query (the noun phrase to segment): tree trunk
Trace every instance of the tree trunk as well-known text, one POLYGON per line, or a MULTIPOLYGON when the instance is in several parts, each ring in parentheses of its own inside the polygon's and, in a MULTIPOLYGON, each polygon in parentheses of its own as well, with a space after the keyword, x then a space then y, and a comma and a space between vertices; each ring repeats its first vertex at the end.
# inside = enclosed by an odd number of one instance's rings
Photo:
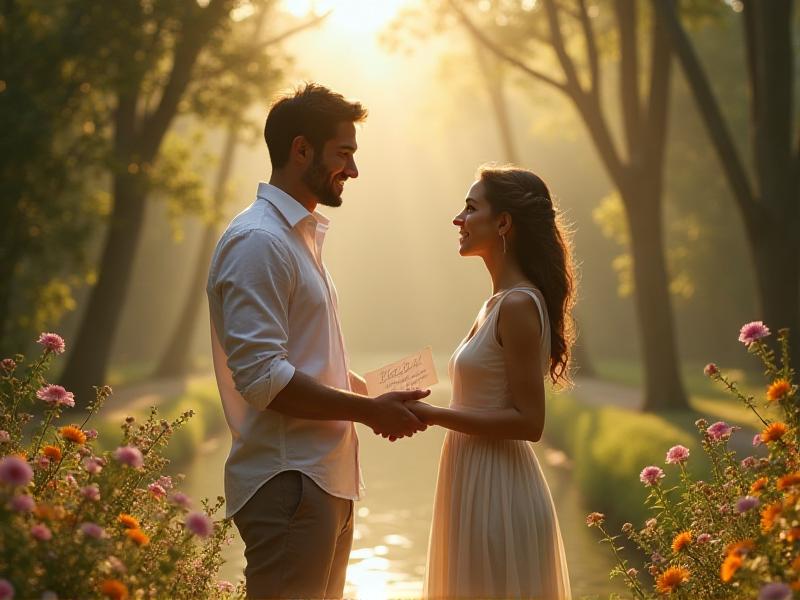
POLYGON ((644 411, 689 409, 689 405, 682 382, 674 333, 674 319, 672 313, 668 285, 668 273, 664 252, 663 228, 660 197, 654 195, 647 185, 635 184, 629 188, 621 190, 623 201, 626 205, 629 220, 636 306, 644 368, 644 411))
MULTIPOLYGON (((193 274, 184 300, 177 324, 155 371, 157 377, 174 377, 187 374, 191 368, 191 345, 202 303, 209 265, 218 236, 217 221, 213 220, 207 224, 203 234, 193 274)), ((228 130, 214 191, 214 205, 217 213, 221 210, 235 154, 238 139, 237 127, 232 125, 228 130)))
POLYGON ((99 267, 99 277, 90 294, 77 336, 61 379, 64 386, 75 393, 78 405, 86 406, 93 396, 92 387, 104 384, 119 313, 125 300, 130 280, 130 275, 144 221, 146 196, 140 177, 121 173, 114 177, 113 188, 114 206, 99 267))
POLYGON ((775 224, 763 228, 758 234, 758 243, 752 244, 752 252, 755 264, 761 312, 758 316, 771 330, 775 335, 780 328, 789 328, 792 353, 792 365, 796 371, 800 368, 800 243, 797 236, 797 230, 786 224, 775 224))

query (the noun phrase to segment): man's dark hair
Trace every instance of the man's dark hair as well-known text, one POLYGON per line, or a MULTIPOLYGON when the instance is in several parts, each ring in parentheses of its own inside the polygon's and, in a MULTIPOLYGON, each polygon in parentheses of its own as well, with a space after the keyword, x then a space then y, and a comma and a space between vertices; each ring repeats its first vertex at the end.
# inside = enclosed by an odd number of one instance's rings
POLYGON ((273 168, 282 168, 288 161, 292 141, 298 136, 304 136, 314 148, 315 156, 319 155, 326 141, 335 137, 338 125, 343 122, 361 122, 367 117, 367 110, 358 102, 350 102, 341 95, 315 83, 306 83, 292 94, 279 98, 272 106, 267 117, 264 130, 264 135, 273 168))

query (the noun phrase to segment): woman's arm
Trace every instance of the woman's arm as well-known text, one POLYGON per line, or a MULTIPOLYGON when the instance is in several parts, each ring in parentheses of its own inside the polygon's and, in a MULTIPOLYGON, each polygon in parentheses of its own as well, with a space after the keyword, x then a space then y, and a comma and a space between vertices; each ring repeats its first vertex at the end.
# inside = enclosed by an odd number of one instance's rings
POLYGON ((533 299, 525 293, 511 292, 503 301, 500 310, 498 328, 513 406, 509 408, 481 410, 437 407, 421 402, 410 402, 406 405, 426 424, 439 426, 469 434, 505 439, 523 439, 538 442, 543 432, 545 411, 543 375, 541 371, 540 347, 541 329, 538 310, 533 299))

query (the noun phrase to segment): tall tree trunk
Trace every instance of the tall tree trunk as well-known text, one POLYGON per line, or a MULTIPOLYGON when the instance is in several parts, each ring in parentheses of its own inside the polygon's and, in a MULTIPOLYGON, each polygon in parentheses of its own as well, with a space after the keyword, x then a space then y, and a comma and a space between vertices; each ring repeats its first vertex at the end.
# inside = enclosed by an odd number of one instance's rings
MULTIPOLYGON (((158 377, 174 377, 187 374, 191 368, 191 344, 197 324, 202 302, 209 265, 218 236, 217 221, 213 218, 205 227, 193 273, 182 306, 177 325, 174 330, 154 374, 158 377)), ((215 212, 219 212, 224 202, 225 193, 233 163, 238 139, 237 127, 233 124, 228 130, 216 180, 213 200, 215 212)))
POLYGON ((104 384, 119 312, 124 303, 129 285, 131 271, 144 221, 146 196, 139 177, 126 174, 116 174, 113 184, 114 206, 99 267, 99 277, 89 297, 88 303, 82 318, 78 335, 61 379, 63 385, 75 393, 78 404, 85 406, 93 396, 92 387, 104 384))
POLYGON ((680 372, 674 334, 674 323, 667 283, 669 279, 664 251, 663 227, 660 200, 650 201, 652 191, 649 185, 640 183, 622 190, 623 201, 628 207, 627 211, 629 223, 635 291, 634 295, 644 370, 644 409, 650 411, 687 409, 688 403, 680 372))

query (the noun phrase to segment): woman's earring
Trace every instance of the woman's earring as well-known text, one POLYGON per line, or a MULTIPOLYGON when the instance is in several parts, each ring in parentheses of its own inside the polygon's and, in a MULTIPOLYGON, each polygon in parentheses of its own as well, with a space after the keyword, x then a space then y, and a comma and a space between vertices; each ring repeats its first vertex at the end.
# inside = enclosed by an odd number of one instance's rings
POLYGON ((503 253, 506 254, 507 252, 506 241, 505 234, 501 234, 501 237, 503 245, 503 253))

